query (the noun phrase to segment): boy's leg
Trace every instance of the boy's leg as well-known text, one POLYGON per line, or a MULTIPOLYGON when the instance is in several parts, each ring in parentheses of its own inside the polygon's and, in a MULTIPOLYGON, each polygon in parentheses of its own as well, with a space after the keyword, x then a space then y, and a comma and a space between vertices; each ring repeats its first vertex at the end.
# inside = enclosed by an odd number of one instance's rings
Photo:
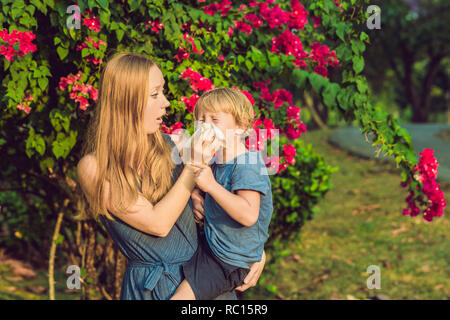
POLYGON ((196 300, 194 293, 192 289, 187 280, 183 280, 181 284, 178 287, 174 294, 170 299, 171 300, 196 300))

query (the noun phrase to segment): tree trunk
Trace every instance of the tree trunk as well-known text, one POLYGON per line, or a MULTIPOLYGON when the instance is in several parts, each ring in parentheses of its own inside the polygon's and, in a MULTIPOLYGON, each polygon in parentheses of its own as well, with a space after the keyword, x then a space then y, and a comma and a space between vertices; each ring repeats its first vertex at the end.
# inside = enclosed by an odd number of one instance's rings
POLYGON ((315 105, 313 97, 305 90, 304 93, 304 98, 305 104, 308 109, 309 110, 314 121, 319 127, 321 129, 328 129, 328 127, 322 120, 315 108, 315 105))
POLYGON ((420 117, 424 122, 428 122, 428 118, 431 107, 431 89, 439 67, 441 61, 443 57, 441 54, 436 56, 432 56, 428 65, 428 68, 426 76, 424 80, 423 88, 421 96, 421 100, 420 117))

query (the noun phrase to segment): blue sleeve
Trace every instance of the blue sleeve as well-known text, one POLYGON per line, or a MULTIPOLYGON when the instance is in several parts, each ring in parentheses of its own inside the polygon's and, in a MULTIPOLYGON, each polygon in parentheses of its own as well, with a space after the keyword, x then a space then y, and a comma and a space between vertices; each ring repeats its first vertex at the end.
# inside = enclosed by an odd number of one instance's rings
POLYGON ((269 191, 269 185, 267 181, 269 178, 267 174, 264 174, 265 166, 258 161, 258 164, 237 164, 232 174, 231 181, 231 192, 242 189, 260 191, 263 195, 267 195, 269 191), (261 167, 262 164, 264 168, 261 167))

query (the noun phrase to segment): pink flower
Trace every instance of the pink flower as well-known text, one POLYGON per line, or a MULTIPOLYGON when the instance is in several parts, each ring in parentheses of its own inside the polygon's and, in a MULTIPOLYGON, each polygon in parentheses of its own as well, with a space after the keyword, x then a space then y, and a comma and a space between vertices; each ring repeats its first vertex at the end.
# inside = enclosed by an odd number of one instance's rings
POLYGON ((258 16, 255 14, 251 13, 247 13, 244 17, 243 20, 247 20, 253 27, 253 28, 258 29, 263 23, 262 19, 258 16))
POLYGON ((287 117, 290 119, 298 120, 300 117, 300 111, 302 110, 294 105, 290 105, 287 110, 286 113, 287 117))
POLYGON ((196 94, 194 93, 190 98, 182 97, 181 96, 181 100, 186 106, 186 110, 190 113, 192 113, 194 110, 196 104, 200 97, 196 94))
POLYGON ((309 56, 313 61, 317 63, 317 65, 314 70, 314 72, 323 76, 327 77, 328 72, 326 67, 329 65, 335 67, 339 64, 339 60, 337 58, 335 51, 330 52, 329 48, 325 45, 316 42, 311 46, 311 50, 309 56))
POLYGON ((36 51, 37 48, 36 45, 31 42, 35 39, 35 35, 30 31, 25 32, 21 32, 17 30, 12 30, 11 34, 5 29, 0 31, 0 39, 9 44, 7 45, 9 46, 1 45, 0 50, 0 54, 4 56, 9 61, 14 61, 14 56, 16 53, 19 58, 28 53, 36 51), (17 52, 13 46, 18 43, 19 50, 17 52))
POLYGON ((160 30, 161 30, 164 28, 164 24, 161 23, 159 18, 154 19, 156 20, 149 20, 144 23, 145 25, 146 31, 150 26, 151 28, 151 30, 158 34, 160 30))
POLYGON ((223 54, 221 54, 218 56, 218 60, 220 61, 224 61, 225 60, 225 56, 224 58, 223 54))
POLYGON ((0 54, 4 56, 5 56, 6 60, 11 61, 11 62, 14 61, 13 57, 16 52, 12 46, 9 46, 7 47, 3 45, 0 48, 0 54))
POLYGON ((287 29, 277 37, 272 39, 272 47, 270 51, 274 53, 280 52, 286 55, 292 55, 296 58, 293 63, 297 66, 301 67, 305 67, 307 63, 303 60, 309 56, 303 49, 302 43, 298 37, 294 35, 291 31, 287 29))
POLYGON ((253 96, 247 91, 246 90, 242 90, 238 88, 233 86, 232 88, 241 92, 248 98, 252 105, 256 104, 255 103, 253 96))
POLYGON ((306 127, 301 120, 297 120, 293 122, 291 122, 289 123, 285 131, 286 135, 289 139, 296 139, 302 134, 305 132, 306 132, 306 127))
POLYGON ((94 57, 91 55, 89 56, 88 56, 86 60, 91 62, 95 64, 101 64, 103 63, 102 59, 98 59, 94 57))
POLYGON ((89 105, 88 100, 85 98, 81 96, 77 96, 75 100, 75 102, 79 102, 80 103, 79 108, 82 110, 86 110, 89 105))
POLYGON ((164 122, 163 122, 161 126, 161 129, 163 133, 170 134, 181 134, 184 130, 181 129, 183 125, 181 122, 178 122, 169 127, 168 128, 164 122))
POLYGON ((308 21, 307 22, 307 17, 308 13, 298 0, 292 0, 291 3, 292 11, 289 15, 289 22, 288 27, 292 29, 298 29, 303 30, 305 25, 308 21))
POLYGON ((295 163, 296 150, 295 147, 290 144, 288 145, 283 145, 283 155, 288 163, 292 165, 296 164, 295 163))
POLYGON ((83 25, 88 27, 91 30, 98 32, 100 31, 100 19, 95 17, 92 12, 93 11, 87 10, 84 13, 89 15, 89 17, 83 19, 83 25))
POLYGON ((321 18, 320 16, 316 17, 317 16, 312 16, 313 21, 313 25, 315 29, 316 28, 320 26, 321 24, 321 18))
POLYGON ((188 34, 186 32, 184 35, 184 40, 186 40, 191 43, 193 51, 198 54, 202 54, 204 51, 201 47, 201 50, 198 50, 194 42, 195 42, 195 39, 188 34))
MULTIPOLYGON (((434 150, 430 149, 424 149, 421 155, 418 165, 413 169, 414 177, 421 185, 423 193, 427 196, 429 205, 424 211, 423 219, 430 222, 435 217, 439 217, 443 215, 443 211, 446 206, 446 201, 444 197, 444 193, 441 191, 440 186, 436 181, 437 175, 437 168, 439 165, 434 156, 434 150)), ((403 209, 402 213, 406 215, 410 214, 412 216, 418 215, 420 211, 415 203, 417 199, 413 199, 414 193, 411 190, 409 196, 404 199, 408 204, 408 209, 403 209)), ((407 184, 403 183, 401 185, 406 187, 412 181, 408 180, 407 184)), ((415 189, 420 189, 417 185, 415 189)))
POLYGON ((219 3, 208 5, 203 7, 204 11, 204 13, 209 15, 214 16, 218 10, 219 11, 220 11, 222 17, 228 14, 229 10, 233 9, 232 8, 232 4, 230 0, 224 0, 219 3))
POLYGON ((180 47, 177 52, 177 54, 173 57, 176 58, 178 62, 182 62, 181 61, 189 58, 190 54, 188 50, 186 48, 180 47))
POLYGON ((24 101, 32 101, 34 100, 33 96, 28 93, 26 93, 24 99, 24 101))
POLYGON ((30 110, 31 112, 31 107, 29 107, 29 106, 25 104, 20 104, 20 102, 17 106, 17 109, 24 111, 27 114, 29 114, 30 110))
POLYGON ((242 21, 234 21, 236 28, 237 29, 242 32, 247 34, 251 34, 252 33, 252 29, 251 25, 248 24, 242 21))
POLYGON ((201 91, 206 91, 214 88, 214 86, 210 80, 202 76, 201 74, 194 71, 190 68, 188 68, 179 76, 184 79, 188 79, 192 89, 196 92, 201 91))
POLYGON ((89 89, 89 93, 90 97, 93 101, 97 101, 98 97, 98 89, 94 88, 96 87, 91 86, 89 89))
POLYGON ((273 8, 269 8, 268 3, 268 2, 265 3, 258 3, 260 10, 261 17, 268 23, 270 28, 272 29, 278 26, 282 26, 287 24, 289 19, 289 13, 281 9, 277 3, 273 8))
POLYGON ((264 157, 265 164, 268 169, 272 171, 277 169, 277 173, 279 173, 287 168, 287 163, 281 163, 280 165, 280 157, 272 156, 274 157, 264 157))

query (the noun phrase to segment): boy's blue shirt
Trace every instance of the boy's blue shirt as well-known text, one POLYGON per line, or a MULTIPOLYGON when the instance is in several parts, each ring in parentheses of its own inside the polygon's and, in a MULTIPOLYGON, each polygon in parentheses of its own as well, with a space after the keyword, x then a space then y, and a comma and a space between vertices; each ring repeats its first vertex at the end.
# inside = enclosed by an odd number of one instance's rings
POLYGON ((259 151, 248 151, 225 163, 215 163, 211 164, 211 169, 217 182, 230 192, 236 193, 237 190, 242 189, 259 191, 261 196, 259 216, 257 222, 253 225, 249 227, 244 226, 230 217, 210 195, 206 193, 204 206, 205 212, 204 230, 206 238, 212 250, 217 257, 228 264, 244 268, 249 268, 252 263, 261 260, 265 242, 268 237, 268 227, 272 216, 273 208, 271 185, 265 164, 259 151))

